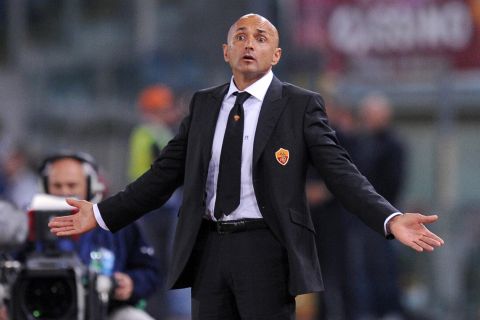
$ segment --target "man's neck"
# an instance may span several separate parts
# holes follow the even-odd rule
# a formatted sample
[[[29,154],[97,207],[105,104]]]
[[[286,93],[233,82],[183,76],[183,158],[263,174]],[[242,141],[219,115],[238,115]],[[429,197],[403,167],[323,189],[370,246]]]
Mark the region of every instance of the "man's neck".
[[[262,74],[256,74],[253,76],[251,76],[243,74],[233,74],[233,80],[237,88],[241,91],[245,90],[248,87],[260,79],[267,74],[269,70],[268,71]]]

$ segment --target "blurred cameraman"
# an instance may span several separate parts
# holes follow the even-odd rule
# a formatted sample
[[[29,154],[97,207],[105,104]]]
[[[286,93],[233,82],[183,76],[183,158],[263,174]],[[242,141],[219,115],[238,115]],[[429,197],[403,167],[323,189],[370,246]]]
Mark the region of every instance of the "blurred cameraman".
[[[108,305],[108,320],[152,320],[153,318],[138,306],[155,291],[158,281],[158,275],[152,247],[146,243],[140,230],[135,223],[115,233],[108,232],[100,228],[95,229],[82,235],[73,245],[72,249],[76,251],[83,263],[90,266],[91,260],[90,253],[96,251],[100,248],[105,248],[112,251],[115,257],[113,269],[113,275],[115,284],[114,291]],[[99,178],[98,168],[93,158],[89,154],[63,151],[45,158],[40,169],[42,183],[45,193],[58,196],[70,197],[97,202],[101,199],[106,188]]]

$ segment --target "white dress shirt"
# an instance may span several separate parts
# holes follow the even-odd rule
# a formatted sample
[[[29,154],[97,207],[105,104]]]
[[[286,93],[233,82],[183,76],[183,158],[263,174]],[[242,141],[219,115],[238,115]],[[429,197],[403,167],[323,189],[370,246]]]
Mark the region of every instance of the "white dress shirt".
[[[224,221],[229,220],[236,220],[246,218],[262,218],[254,193],[252,177],[252,168],[253,146],[255,133],[260,111],[264,98],[273,78],[273,73],[270,69],[268,73],[244,90],[251,95],[243,104],[244,112],[244,138],[242,146],[241,177],[240,205],[227,216],[223,216],[220,220]],[[216,220],[213,214],[216,196],[217,183],[221,150],[229,114],[237,98],[232,94],[240,90],[236,86],[232,77],[230,83],[229,89],[223,100],[219,115],[217,120],[212,147],[212,155],[209,164],[206,185],[206,198],[207,210],[206,215],[209,219]],[[96,204],[93,208],[96,221],[104,230],[109,230],[104,221]]]
[[[273,78],[273,74],[271,69],[267,74],[242,91],[248,92],[251,96],[243,103],[244,113],[244,134],[242,148],[241,173],[240,203],[238,207],[228,215],[220,218],[221,221],[236,220],[246,218],[262,218],[255,196],[253,185],[252,172],[252,163],[254,138],[261,108],[264,98]],[[232,77],[228,91],[223,100],[217,121],[213,140],[212,151],[212,155],[209,164],[206,185],[206,200],[207,210],[206,214],[211,220],[216,220],[213,214],[216,197],[217,184],[220,161],[221,150],[229,114],[234,105],[236,98],[233,93],[240,91],[236,86]]]
[[[251,96],[243,103],[244,113],[244,138],[242,148],[240,204],[235,210],[228,215],[220,218],[221,221],[237,220],[247,218],[262,218],[256,199],[253,186],[252,171],[252,166],[253,148],[255,133],[261,108],[264,98],[273,78],[273,73],[270,69],[268,73],[245,89]],[[240,90],[236,86],[232,77],[230,83],[229,89],[223,100],[219,115],[217,121],[213,140],[212,151],[212,155],[209,164],[206,185],[206,200],[207,210],[206,215],[209,219],[216,220],[213,213],[215,204],[217,183],[222,145],[228,119],[228,115],[233,107],[236,97],[232,94]],[[94,205],[94,213],[98,224],[104,229],[109,230],[102,218],[97,205]],[[389,220],[395,216],[401,214],[400,212],[395,212],[386,219],[384,225],[385,233],[387,236],[387,225]]]

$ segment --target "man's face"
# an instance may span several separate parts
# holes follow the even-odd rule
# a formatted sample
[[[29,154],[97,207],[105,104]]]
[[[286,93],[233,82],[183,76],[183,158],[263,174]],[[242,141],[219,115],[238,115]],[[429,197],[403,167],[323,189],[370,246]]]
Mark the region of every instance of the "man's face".
[[[277,64],[281,55],[281,50],[278,46],[278,33],[274,26],[266,19],[257,15],[247,15],[240,18],[230,29],[228,35],[228,43],[223,45],[224,55],[224,59],[231,66],[234,77],[241,76],[246,79],[255,80],[259,79],[270,70],[272,66]]]
[[[49,194],[66,197],[76,197],[84,201],[87,197],[87,181],[82,163],[74,159],[67,158],[63,159],[59,159],[50,164],[48,175],[48,188]]]

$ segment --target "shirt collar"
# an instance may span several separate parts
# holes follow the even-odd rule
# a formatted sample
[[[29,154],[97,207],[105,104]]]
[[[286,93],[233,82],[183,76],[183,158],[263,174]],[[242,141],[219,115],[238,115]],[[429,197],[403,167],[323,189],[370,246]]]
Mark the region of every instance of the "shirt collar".
[[[264,98],[273,78],[273,73],[270,69],[264,76],[249,86],[244,90],[260,101],[263,101]],[[234,92],[240,91],[236,86],[233,80],[233,75],[230,82],[229,89],[224,99],[228,99]]]

